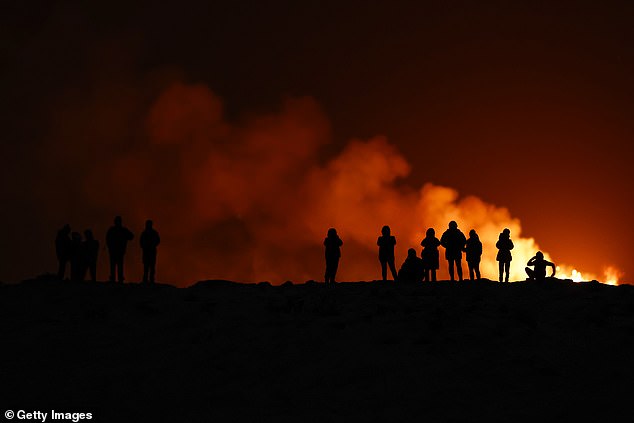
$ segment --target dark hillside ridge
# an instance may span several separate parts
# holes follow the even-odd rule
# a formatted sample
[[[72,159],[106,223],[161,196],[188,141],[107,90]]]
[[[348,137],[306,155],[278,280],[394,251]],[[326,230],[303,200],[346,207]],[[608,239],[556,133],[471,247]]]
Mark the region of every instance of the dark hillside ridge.
[[[634,378],[634,286],[609,286],[594,282],[578,283],[556,280],[502,284],[486,280],[460,283],[440,282],[413,286],[379,282],[340,283],[331,288],[314,282],[273,286],[267,283],[243,284],[227,281],[203,281],[184,289],[166,285],[147,286],[59,282],[36,280],[0,287],[0,325],[3,343],[2,402],[6,409],[69,409],[87,407],[97,410],[100,421],[294,421],[410,421],[428,418],[438,421],[510,420],[515,421],[621,420],[630,414],[631,385]]]

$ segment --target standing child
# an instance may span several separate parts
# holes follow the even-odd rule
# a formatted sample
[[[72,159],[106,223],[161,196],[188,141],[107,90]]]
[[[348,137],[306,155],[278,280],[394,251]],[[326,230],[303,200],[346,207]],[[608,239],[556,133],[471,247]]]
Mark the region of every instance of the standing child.
[[[341,256],[341,252],[340,248],[343,244],[342,240],[339,237],[335,228],[330,228],[327,233],[327,236],[324,241],[326,265],[325,278],[325,283],[326,285],[335,283],[335,278],[338,267],[339,260]]]
[[[499,263],[499,281],[503,283],[503,275],[504,277],[504,282],[509,282],[510,263],[512,260],[511,250],[515,247],[510,237],[510,230],[506,227],[499,236],[496,246],[499,249],[496,259]]]
[[[435,237],[435,230],[432,228],[428,228],[426,232],[426,237],[421,242],[422,249],[421,256],[423,262],[424,274],[423,280],[430,281],[430,271],[431,273],[431,281],[436,281],[436,272],[439,268],[439,253],[438,248],[440,245],[440,240]]]
[[[391,235],[391,231],[390,227],[386,225],[381,229],[382,235],[377,240],[377,244],[379,247],[379,260],[381,264],[382,274],[382,280],[387,282],[387,267],[388,264],[394,280],[395,282],[397,279],[397,274],[395,266],[395,257],[394,250],[396,242],[395,237]]]
[[[474,280],[474,272],[475,276],[478,281],[481,277],[479,266],[481,260],[482,250],[482,244],[480,240],[478,235],[474,229],[471,229],[469,233],[469,239],[467,239],[465,250],[466,254],[466,260],[468,264],[470,280]]]

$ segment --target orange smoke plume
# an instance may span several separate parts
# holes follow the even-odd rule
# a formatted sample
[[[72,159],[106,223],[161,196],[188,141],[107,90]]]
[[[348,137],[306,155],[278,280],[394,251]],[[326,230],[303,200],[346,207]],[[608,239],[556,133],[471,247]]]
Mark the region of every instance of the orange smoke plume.
[[[376,240],[382,226],[388,224],[397,238],[397,266],[405,258],[407,249],[413,247],[420,251],[420,242],[427,228],[434,227],[439,237],[450,220],[456,220],[464,233],[475,228],[485,246],[481,268],[483,277],[497,280],[496,239],[503,228],[509,228],[515,245],[511,267],[511,280],[525,280],[524,266],[539,248],[533,238],[523,238],[519,219],[512,217],[507,209],[488,204],[473,196],[460,198],[456,190],[427,183],[418,189],[403,185],[400,181],[410,173],[410,163],[383,137],[351,141],[338,155],[326,162],[320,161],[321,148],[331,140],[329,122],[312,98],[287,99],[277,113],[249,118],[239,123],[228,122],[223,115],[223,101],[205,86],[175,83],[162,92],[147,113],[144,140],[93,171],[87,183],[104,188],[92,200],[104,206],[119,202],[118,210],[131,225],[140,228],[144,219],[152,218],[164,241],[159,250],[159,280],[187,284],[201,279],[222,278],[243,281],[269,280],[274,283],[292,280],[322,279],[324,266],[322,241],[329,227],[336,227],[344,242],[338,280],[365,280],[377,278],[379,273]],[[560,277],[595,279],[595,275],[581,274],[569,266],[560,265]],[[604,280],[616,283],[620,274],[616,269],[610,269]],[[441,277],[445,274],[441,263]]]

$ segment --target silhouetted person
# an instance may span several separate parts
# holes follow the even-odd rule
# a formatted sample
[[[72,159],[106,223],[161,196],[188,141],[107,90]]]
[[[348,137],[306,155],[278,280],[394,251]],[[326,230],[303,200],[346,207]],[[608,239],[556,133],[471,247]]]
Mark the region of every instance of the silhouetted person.
[[[408,254],[398,273],[398,281],[406,283],[417,283],[422,282],[424,272],[423,265],[423,260],[417,257],[416,250],[412,248],[408,249]]]
[[[63,280],[65,275],[66,266],[69,261],[71,256],[71,252],[72,244],[70,236],[71,230],[70,226],[66,224],[59,230],[56,236],[55,242],[56,254],[59,265],[57,275],[58,279]]]
[[[387,270],[388,264],[395,282],[397,279],[397,274],[395,266],[395,259],[394,250],[396,242],[395,237],[391,235],[391,231],[390,227],[386,225],[381,230],[382,235],[377,240],[377,244],[379,247],[379,260],[381,264],[382,274],[382,280],[387,282]]]
[[[435,230],[432,228],[428,228],[426,232],[426,237],[421,241],[421,245],[423,248],[421,255],[424,272],[424,280],[430,281],[430,272],[431,274],[431,281],[436,281],[436,272],[439,268],[439,253],[438,248],[440,245],[440,241],[435,236]]]
[[[545,260],[542,252],[538,251],[535,256],[528,261],[527,266],[534,266],[534,269],[527,267],[525,269],[528,275],[529,279],[534,280],[541,281],[545,280],[546,274],[546,267],[552,267],[552,273],[550,277],[555,277],[556,268],[555,264],[549,261]]]
[[[499,263],[499,281],[502,282],[504,277],[504,282],[509,282],[510,263],[512,260],[511,250],[515,247],[510,237],[510,230],[506,227],[500,235],[495,247],[499,249],[496,259]]]
[[[143,279],[143,283],[147,283],[149,278],[149,283],[154,283],[155,279],[155,275],[157,254],[157,247],[160,243],[160,238],[158,232],[153,229],[153,224],[152,220],[146,220],[145,229],[140,237],[140,244],[142,251],[143,264],[144,268]]]
[[[122,220],[120,216],[116,216],[114,220],[114,225],[108,231],[106,237],[106,242],[110,258],[110,281],[114,283],[116,274],[117,280],[122,283],[124,280],[124,258],[128,241],[132,240],[134,236],[132,232],[126,228],[122,226]]]
[[[339,237],[335,228],[330,228],[327,233],[327,236],[324,241],[326,265],[325,278],[325,284],[334,284],[339,262],[341,255],[341,251],[340,247],[343,245],[343,241]]]
[[[442,246],[446,249],[445,256],[448,261],[449,271],[451,281],[455,281],[454,274],[454,264],[455,264],[459,280],[463,280],[461,263],[462,253],[466,243],[466,238],[462,232],[458,228],[456,221],[451,221],[448,226],[448,228],[443,234],[440,241]]]
[[[70,271],[71,275],[71,281],[77,281],[75,282],[83,281],[86,269],[86,260],[82,246],[82,241],[81,236],[79,232],[72,232],[71,237]]]
[[[465,250],[466,254],[466,260],[468,264],[469,270],[469,274],[470,280],[474,280],[474,272],[475,276],[478,281],[481,277],[479,266],[480,264],[482,252],[482,244],[476,231],[473,228],[469,233],[469,239],[467,239],[466,244]]]
[[[82,248],[85,260],[85,266],[89,273],[90,273],[90,277],[93,282],[97,281],[96,272],[97,262],[99,250],[99,242],[95,239],[92,231],[87,229],[84,233],[85,237],[85,241],[83,243]]]

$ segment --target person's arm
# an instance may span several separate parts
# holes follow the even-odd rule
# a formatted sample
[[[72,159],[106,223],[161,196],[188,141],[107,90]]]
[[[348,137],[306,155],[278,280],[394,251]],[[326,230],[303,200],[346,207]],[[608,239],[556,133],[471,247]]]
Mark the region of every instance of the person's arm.
[[[158,246],[159,245],[161,241],[160,236],[157,231],[156,236],[156,246]]]
[[[338,245],[341,246],[343,245],[343,242],[341,238],[338,238]]]
[[[509,239],[509,250],[513,250],[514,246],[513,242],[511,242],[513,241]]]
[[[551,266],[552,268],[552,272],[551,277],[554,277],[556,272],[556,268],[555,264],[551,262],[547,262],[547,266]]]
[[[536,258],[536,256],[533,257],[527,262],[527,266],[533,266],[535,262]]]
[[[381,246],[381,237],[378,237],[377,240],[377,246]]]

